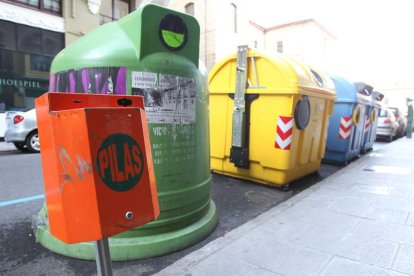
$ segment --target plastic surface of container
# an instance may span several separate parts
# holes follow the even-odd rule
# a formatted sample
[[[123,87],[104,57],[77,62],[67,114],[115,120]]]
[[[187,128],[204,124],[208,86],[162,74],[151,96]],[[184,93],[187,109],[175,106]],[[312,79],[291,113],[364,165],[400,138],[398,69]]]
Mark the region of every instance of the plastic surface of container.
[[[345,163],[357,157],[360,153],[360,149],[363,141],[366,123],[366,109],[370,106],[372,101],[370,95],[371,91],[365,90],[366,95],[363,95],[357,91],[355,85],[344,78],[339,76],[332,75],[331,78],[334,82],[337,96],[334,107],[334,111],[329,120],[328,136],[326,144],[326,151],[323,162],[338,163],[338,164]]]
[[[257,51],[249,50],[245,47],[239,47],[238,52],[226,58],[213,67],[209,74],[210,100],[211,165],[214,172],[274,186],[283,186],[294,180],[318,170],[320,166],[321,159],[324,155],[328,116],[332,113],[335,94],[329,85],[329,79],[315,71],[311,71],[309,67],[283,55],[266,55]]]
[[[364,134],[363,141],[360,149],[361,153],[365,153],[371,150],[373,146],[376,139],[376,133],[378,121],[378,117],[381,107],[381,103],[384,95],[374,90],[371,95],[371,104],[367,106],[365,117],[365,129]],[[357,88],[358,90],[358,85]]]
[[[209,160],[208,107],[208,93],[206,76],[199,69],[199,26],[194,17],[154,5],[147,5],[117,21],[104,25],[75,42],[58,54],[52,64],[50,86],[51,91],[66,92],[76,91],[84,93],[140,95],[144,97],[161,214],[157,220],[109,239],[112,260],[126,260],[151,257],[176,251],[200,241],[213,231],[218,221],[216,208],[210,197],[210,187],[211,177]],[[61,254],[77,258],[94,259],[94,248],[92,243],[84,243],[67,246],[53,239],[47,229],[47,220],[43,209],[37,220],[41,222],[37,228],[36,239],[48,248]]]

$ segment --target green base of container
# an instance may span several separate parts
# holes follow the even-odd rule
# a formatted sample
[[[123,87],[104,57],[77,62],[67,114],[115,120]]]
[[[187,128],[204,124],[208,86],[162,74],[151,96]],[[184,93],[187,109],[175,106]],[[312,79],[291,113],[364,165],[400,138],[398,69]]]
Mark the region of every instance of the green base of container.
[[[110,253],[112,261],[121,261],[141,259],[164,255],[172,252],[177,251],[194,244],[202,240],[212,232],[218,223],[218,215],[214,202],[210,200],[209,208],[205,215],[199,220],[192,224],[184,228],[178,230],[165,233],[141,237],[117,238],[109,238]],[[91,242],[87,242],[69,245],[62,242],[51,235],[45,224],[35,225],[35,231],[36,241],[52,251],[65,256],[87,260],[95,260],[95,245]],[[44,217],[45,213],[45,207],[40,212],[37,218]]]

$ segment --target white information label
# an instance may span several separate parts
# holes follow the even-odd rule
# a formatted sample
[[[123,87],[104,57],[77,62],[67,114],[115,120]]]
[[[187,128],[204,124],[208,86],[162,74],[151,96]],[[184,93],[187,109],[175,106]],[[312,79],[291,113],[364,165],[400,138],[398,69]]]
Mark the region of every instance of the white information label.
[[[144,96],[145,102],[145,108],[148,119],[148,123],[183,124],[191,124],[195,122],[196,92],[196,87],[194,79],[180,76],[165,74],[160,74],[149,72],[132,72],[132,94]]]

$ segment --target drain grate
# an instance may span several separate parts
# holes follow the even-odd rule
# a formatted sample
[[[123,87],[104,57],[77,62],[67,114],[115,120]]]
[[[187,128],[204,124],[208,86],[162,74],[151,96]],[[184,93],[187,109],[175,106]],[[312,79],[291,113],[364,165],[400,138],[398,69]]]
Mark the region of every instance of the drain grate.
[[[394,174],[407,175],[411,173],[411,168],[392,166],[384,166],[372,165],[374,166],[370,166],[363,169],[365,171],[369,171],[379,173],[390,174]]]

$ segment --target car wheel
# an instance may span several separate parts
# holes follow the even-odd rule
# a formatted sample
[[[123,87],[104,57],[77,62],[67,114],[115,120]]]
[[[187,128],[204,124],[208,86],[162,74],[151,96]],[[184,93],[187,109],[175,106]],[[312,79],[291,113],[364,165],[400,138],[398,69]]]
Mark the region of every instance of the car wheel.
[[[391,134],[388,138],[388,142],[392,142],[394,139],[394,135]]]
[[[40,147],[39,136],[37,131],[33,131],[35,132],[30,133],[26,141],[27,150],[30,152],[35,153],[40,152]]]
[[[21,142],[13,142],[13,143],[16,148],[17,149],[21,151],[24,151],[25,149],[25,143]]]

